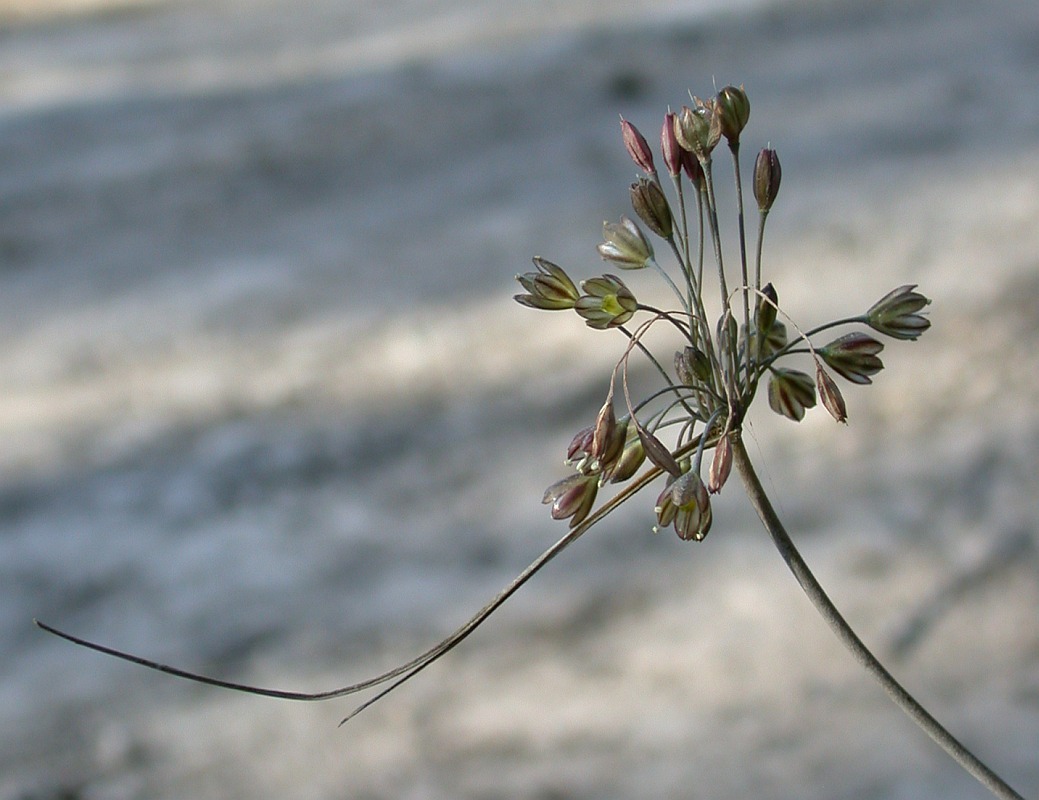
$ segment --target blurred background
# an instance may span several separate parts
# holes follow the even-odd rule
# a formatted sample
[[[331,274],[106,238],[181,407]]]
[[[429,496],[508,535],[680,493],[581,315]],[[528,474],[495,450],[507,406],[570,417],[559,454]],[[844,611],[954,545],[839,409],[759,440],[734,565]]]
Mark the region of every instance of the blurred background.
[[[33,616],[92,639],[232,680],[313,692],[352,682],[413,656],[452,630],[564,531],[539,503],[574,432],[594,420],[622,342],[563,315],[537,313],[513,304],[514,276],[542,254],[581,278],[599,274],[600,223],[628,212],[628,184],[637,176],[618,135],[621,114],[656,142],[664,110],[743,82],[753,107],[743,146],[748,159],[769,142],[783,161],[783,188],[770,218],[764,265],[786,311],[804,327],[862,311],[896,285],[915,282],[931,298],[932,330],[916,344],[889,342],[874,387],[846,387],[851,426],[839,427],[819,408],[797,426],[760,408],[750,417],[750,451],[805,557],[865,639],[930,710],[1025,796],[1039,795],[1039,406],[1039,12],[1033,0],[881,2],[471,0],[0,0],[0,800],[375,798],[977,798],[985,791],[915,729],[841,649],[798,590],[732,480],[715,506],[715,529],[702,545],[651,532],[654,487],[572,547],[461,648],[341,729],[351,700],[298,705],[197,686],[75,648],[32,627]],[[655,282],[630,275],[636,294]]]

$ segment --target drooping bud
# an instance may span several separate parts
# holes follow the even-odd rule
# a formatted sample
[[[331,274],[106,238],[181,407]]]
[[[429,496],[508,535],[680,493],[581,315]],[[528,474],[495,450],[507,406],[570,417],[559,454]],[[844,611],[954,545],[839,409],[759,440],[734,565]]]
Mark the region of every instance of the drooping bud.
[[[538,271],[515,276],[517,280],[528,293],[514,296],[518,303],[537,309],[548,310],[563,310],[572,308],[579,296],[577,289],[567,274],[557,265],[538,256],[532,260]]]
[[[659,527],[665,527],[673,523],[677,535],[684,541],[694,540],[699,542],[708,534],[712,521],[712,513],[708,492],[698,474],[690,470],[672,480],[658,498],[655,510]]]
[[[884,366],[877,354],[883,350],[884,346],[881,342],[862,332],[854,332],[842,336],[816,351],[819,356],[836,372],[852,383],[863,385],[872,383],[871,376],[879,372]]]
[[[604,460],[607,450],[611,445],[617,448],[619,453],[619,444],[613,439],[617,426],[616,417],[613,410],[612,391],[610,396],[599,411],[593,430],[592,448],[590,454],[601,462]]]
[[[684,107],[677,117],[675,123],[675,136],[681,147],[690,152],[703,164],[710,159],[711,154],[721,137],[720,117],[715,113],[714,100],[702,101],[697,99],[695,108]]]
[[[753,188],[755,198],[761,211],[766,212],[770,210],[778,194],[781,180],[781,166],[775,150],[768,148],[764,148],[759,153],[755,162]]]
[[[543,504],[552,504],[551,511],[552,518],[558,520],[570,518],[569,527],[573,528],[582,522],[588,515],[594,503],[598,488],[598,476],[575,473],[551,485],[546,491],[542,499]]]
[[[639,218],[655,233],[665,239],[670,239],[673,231],[672,215],[667,199],[656,182],[643,178],[630,186],[630,191],[632,206]]]
[[[637,166],[648,174],[655,174],[655,168],[652,152],[646,140],[634,125],[621,117],[622,136],[626,149]]]
[[[636,429],[647,458],[656,466],[674,476],[678,476],[682,471],[680,466],[668,448],[653,434],[640,425],[636,425]]]
[[[738,145],[741,132],[745,127],[749,119],[750,111],[750,103],[743,86],[735,87],[730,85],[723,88],[717,95],[715,105],[716,113],[719,118],[722,135],[729,141],[730,145]]]
[[[599,330],[624,325],[632,316],[637,309],[637,300],[623,282],[614,275],[608,274],[582,281],[581,288],[584,294],[578,298],[574,306],[575,311],[584,319],[589,327]]]
[[[847,418],[846,404],[841,393],[832,377],[817,363],[816,368],[816,382],[820,399],[823,405],[837,422],[846,424]]]
[[[627,480],[633,476],[645,461],[646,455],[636,425],[628,419],[621,423],[625,428],[625,436],[622,450],[619,457],[604,468],[603,477],[611,483],[617,483]]]
[[[772,369],[773,374],[768,387],[768,396],[769,404],[773,411],[795,421],[803,419],[806,409],[816,406],[816,399],[814,382],[810,376],[800,371],[777,368]]]
[[[614,263],[623,269],[643,269],[654,256],[653,248],[636,224],[626,217],[622,216],[619,223],[603,222],[603,232],[604,242],[598,245],[598,251],[603,259]]]
[[[906,340],[915,340],[930,327],[930,321],[925,317],[917,313],[930,303],[929,299],[915,291],[917,285],[904,285],[887,294],[871,307],[867,313],[867,322],[874,330],[897,339]]]
[[[733,457],[732,445],[728,435],[723,435],[719,439],[715,449],[715,454],[709,469],[708,478],[708,489],[711,494],[718,494],[726,482],[731,472]]]
[[[669,110],[665,115],[661,133],[661,147],[666,169],[672,178],[677,177],[682,169],[682,158],[684,153],[675,136],[675,125],[676,115]]]

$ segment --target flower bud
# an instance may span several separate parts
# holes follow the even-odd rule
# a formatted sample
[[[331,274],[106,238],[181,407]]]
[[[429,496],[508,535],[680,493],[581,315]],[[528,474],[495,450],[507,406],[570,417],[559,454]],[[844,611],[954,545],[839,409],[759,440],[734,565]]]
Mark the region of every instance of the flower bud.
[[[718,93],[715,103],[716,114],[719,118],[722,135],[729,141],[730,145],[738,145],[740,134],[748,122],[750,113],[750,104],[747,95],[742,86],[738,87],[730,86],[725,87]]]
[[[517,275],[516,279],[528,294],[515,295],[514,299],[521,304],[537,309],[548,310],[572,309],[579,295],[576,287],[566,273],[556,264],[536,256],[532,261],[539,271]]]
[[[635,126],[622,117],[621,122],[622,136],[626,149],[637,166],[648,174],[655,174],[655,169],[652,152],[646,140]]]
[[[708,475],[708,489],[711,494],[718,494],[726,482],[731,472],[733,457],[732,445],[728,435],[722,435],[718,441]]]
[[[832,377],[822,369],[821,365],[817,364],[816,375],[816,382],[820,399],[827,411],[840,423],[846,423],[847,417],[846,405],[842,395]]]
[[[682,170],[682,159],[684,151],[679,144],[675,136],[675,125],[676,115],[669,110],[665,116],[661,133],[661,147],[666,168],[672,178],[677,177]]]
[[[877,354],[882,351],[884,346],[881,342],[862,332],[854,332],[842,336],[816,351],[828,366],[850,382],[863,385],[872,383],[871,376],[883,369],[883,364]]]
[[[704,177],[703,167],[697,157],[688,151],[682,150],[682,167],[694,188],[700,191]]]
[[[622,216],[619,223],[603,222],[603,232],[604,242],[598,245],[598,251],[603,259],[615,263],[623,269],[643,269],[654,256],[652,247],[636,224],[626,217]]]
[[[676,375],[683,386],[692,386],[708,383],[712,372],[711,364],[707,355],[697,348],[687,345],[683,350],[675,352],[674,362]]]
[[[768,387],[768,396],[769,404],[773,411],[795,421],[803,419],[806,409],[815,406],[816,402],[814,382],[810,376],[800,371],[777,368],[772,369],[773,374]]]
[[[705,102],[697,100],[695,108],[684,107],[675,120],[675,136],[681,147],[695,155],[701,163],[706,162],[720,139],[721,133],[720,117],[715,113],[713,100]]]
[[[700,541],[708,534],[712,521],[712,513],[708,492],[698,474],[690,470],[672,480],[658,498],[655,510],[659,526],[664,527],[673,524],[677,535],[684,541],[694,540]]]
[[[623,441],[617,442],[614,435],[617,427],[617,423],[614,411],[611,391],[611,398],[606,401],[599,412],[593,430],[592,448],[590,454],[600,462],[604,461],[608,449],[613,448],[617,451],[611,455],[617,456]]]
[[[680,466],[668,448],[653,434],[640,425],[636,425],[636,429],[647,458],[657,467],[667,472],[673,476],[678,476],[682,471]]]
[[[759,298],[756,317],[756,325],[759,336],[766,336],[771,329],[776,320],[778,312],[778,300],[777,293],[772,283],[768,283],[761,291],[764,297]]]
[[[667,199],[656,182],[643,178],[631,185],[630,190],[632,206],[638,216],[654,233],[665,239],[671,239],[673,229],[672,216]]]
[[[916,285],[904,285],[887,294],[871,307],[867,313],[867,322],[874,330],[897,339],[908,340],[915,340],[930,327],[930,321],[925,317],[917,313],[930,303],[929,299],[915,291]]]
[[[584,293],[576,302],[574,306],[576,312],[585,319],[588,326],[595,329],[602,329],[621,326],[631,318],[637,308],[637,300],[623,282],[616,276],[608,274],[600,277],[588,279],[581,283],[581,288]]]
[[[764,148],[759,153],[755,162],[753,188],[755,198],[761,211],[766,212],[770,210],[778,194],[781,180],[781,168],[776,152],[770,148]]]
[[[570,518],[570,528],[576,527],[587,517],[594,503],[598,488],[598,477],[575,473],[551,485],[546,491],[542,500],[543,504],[552,504],[551,515],[553,519],[560,520]]]
[[[627,480],[633,476],[645,461],[646,455],[641,439],[638,434],[637,426],[629,419],[621,423],[625,430],[624,442],[622,450],[618,458],[604,467],[603,478],[608,479],[610,483],[617,483]]]

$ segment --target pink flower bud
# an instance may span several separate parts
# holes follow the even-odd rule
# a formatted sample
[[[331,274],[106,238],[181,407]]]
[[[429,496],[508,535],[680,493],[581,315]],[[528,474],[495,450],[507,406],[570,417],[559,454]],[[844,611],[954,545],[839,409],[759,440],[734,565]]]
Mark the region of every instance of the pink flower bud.
[[[755,198],[761,211],[766,212],[770,210],[778,194],[781,180],[781,167],[776,151],[768,147],[760,151],[756,160],[754,171],[753,190]]]
[[[843,397],[832,377],[817,364],[816,382],[820,400],[829,413],[840,423],[847,423],[847,411]]]
[[[622,136],[626,149],[637,166],[648,174],[655,174],[655,169],[652,152],[646,140],[635,126],[622,117],[621,122]]]

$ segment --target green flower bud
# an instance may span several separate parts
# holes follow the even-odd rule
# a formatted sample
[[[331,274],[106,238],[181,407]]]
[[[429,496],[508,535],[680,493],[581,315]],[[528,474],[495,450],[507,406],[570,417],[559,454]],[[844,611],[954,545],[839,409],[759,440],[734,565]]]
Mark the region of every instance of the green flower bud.
[[[670,239],[673,231],[672,215],[667,199],[656,182],[643,178],[630,186],[630,191],[632,206],[638,216],[654,233],[665,239]]]
[[[781,166],[776,152],[770,148],[765,148],[760,151],[755,162],[753,188],[755,198],[761,211],[766,212],[770,210],[778,194],[781,180]]]
[[[836,372],[852,383],[863,385],[872,383],[871,376],[877,373],[883,368],[883,363],[877,354],[883,350],[884,344],[864,333],[854,332],[842,336],[816,351],[819,356]]]
[[[812,378],[803,372],[773,367],[773,374],[768,387],[768,396],[769,404],[773,411],[795,421],[803,419],[806,409],[816,405],[815,387]]]
[[[625,431],[623,447],[618,458],[603,469],[603,480],[608,479],[610,483],[622,482],[632,477],[642,465],[647,457],[635,424],[630,422],[630,418],[620,423],[619,427],[623,426]]]
[[[738,87],[730,86],[725,87],[718,93],[715,103],[715,112],[720,121],[721,132],[731,145],[738,145],[740,134],[748,122],[750,113],[750,104],[747,95],[742,86]]]
[[[579,315],[586,320],[588,326],[595,329],[603,329],[620,326],[627,322],[637,309],[637,299],[617,276],[607,274],[603,276],[586,280],[581,283],[581,288],[584,293],[575,303],[574,308]]]
[[[778,311],[778,300],[777,293],[772,283],[768,283],[762,290],[762,294],[766,296],[759,299],[756,316],[757,330],[758,334],[763,337],[767,335],[772,328],[776,320]]]
[[[930,321],[925,317],[917,313],[930,303],[929,299],[915,291],[916,285],[904,285],[887,294],[871,307],[867,313],[867,322],[874,330],[897,339],[906,340],[915,340],[930,327]]]
[[[532,308],[546,310],[561,310],[573,308],[579,296],[577,289],[564,270],[553,263],[536,256],[532,261],[539,271],[515,276],[527,293],[514,296],[515,301]]]
[[[684,349],[675,353],[674,362],[676,375],[683,386],[694,386],[708,383],[712,373],[711,363],[707,355],[697,348],[687,345]]]
[[[697,99],[695,108],[684,107],[675,120],[675,137],[682,148],[692,153],[702,163],[708,161],[721,136],[721,119],[715,112],[715,105],[713,100],[705,102]]]
[[[622,216],[619,223],[604,222],[603,227],[604,242],[598,245],[598,251],[603,259],[614,263],[623,269],[643,269],[654,256],[653,248],[635,223],[626,217]]]

